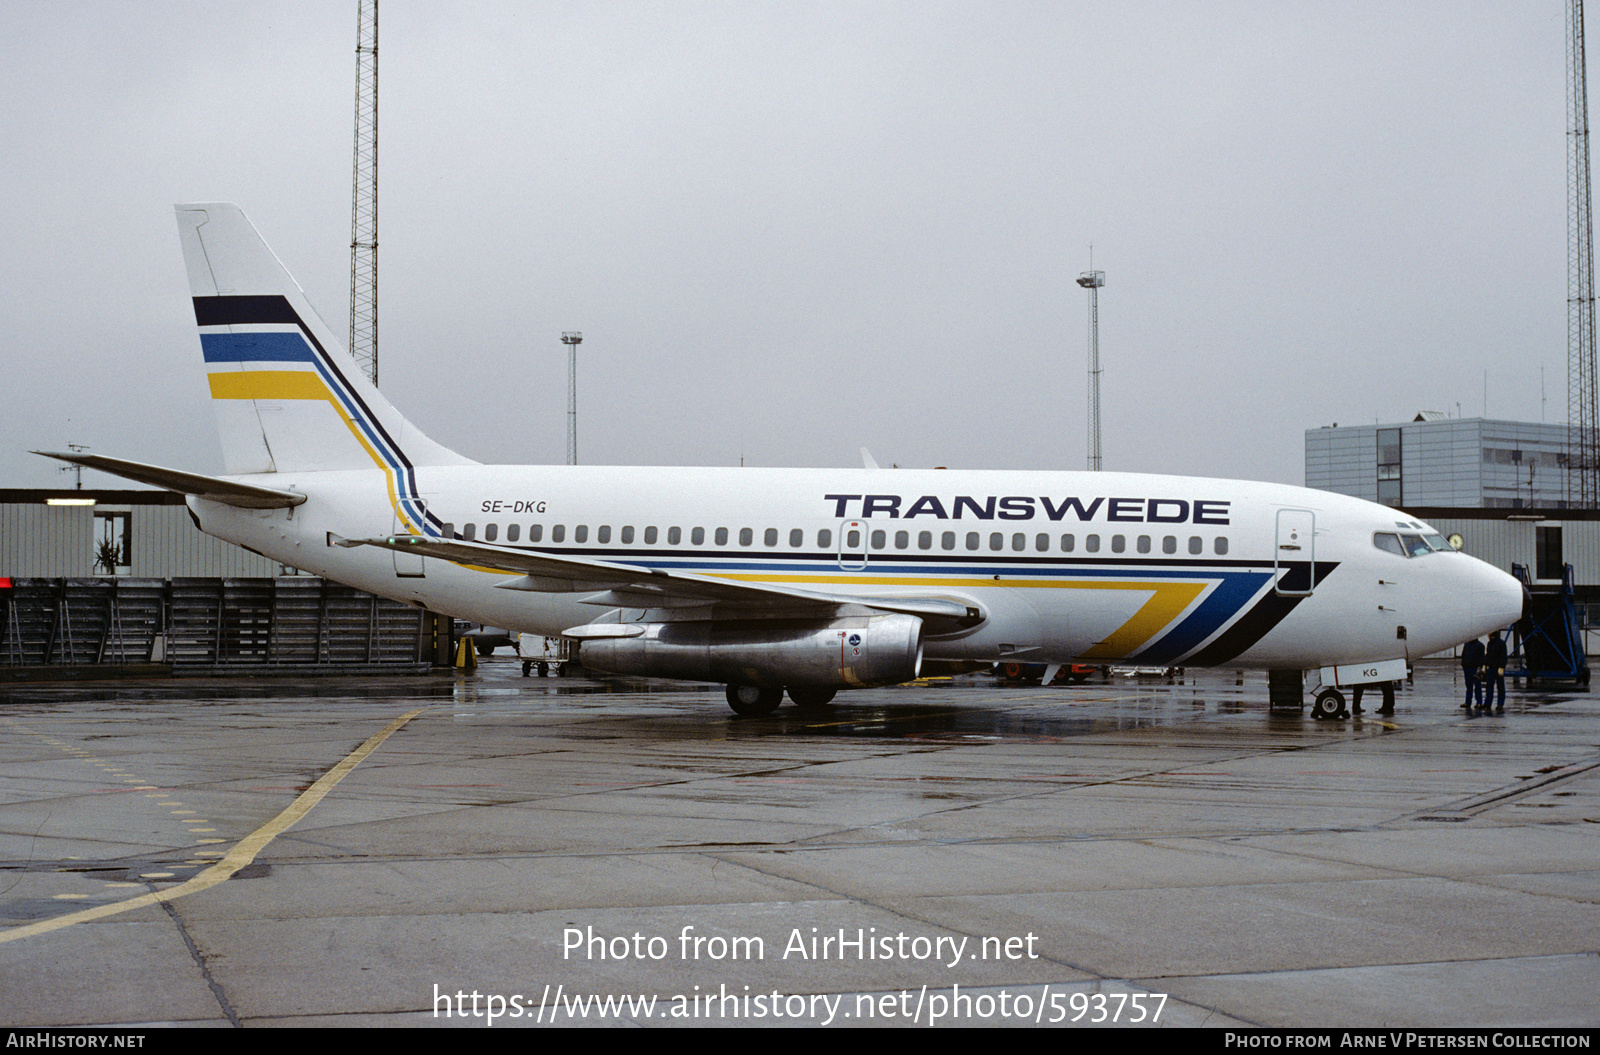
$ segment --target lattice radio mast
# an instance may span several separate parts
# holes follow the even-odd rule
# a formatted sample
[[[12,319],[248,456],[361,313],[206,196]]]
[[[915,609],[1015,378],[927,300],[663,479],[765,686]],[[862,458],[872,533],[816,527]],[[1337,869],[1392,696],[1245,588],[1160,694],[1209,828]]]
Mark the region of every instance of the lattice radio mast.
[[[350,351],[359,368],[377,385],[378,375],[378,0],[359,0],[353,167],[353,190],[351,244],[351,282],[349,336]]]
[[[1597,402],[1593,242],[1582,0],[1567,0],[1567,64],[1569,253],[1568,280],[1569,391],[1567,500],[1570,508],[1593,508],[1600,504],[1600,451],[1597,442],[1600,412]]]

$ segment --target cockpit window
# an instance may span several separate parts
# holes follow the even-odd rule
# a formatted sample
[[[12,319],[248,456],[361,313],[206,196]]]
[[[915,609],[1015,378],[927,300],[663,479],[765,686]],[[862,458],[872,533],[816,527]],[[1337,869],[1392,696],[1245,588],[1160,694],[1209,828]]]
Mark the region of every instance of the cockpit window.
[[[1414,557],[1426,555],[1432,551],[1420,535],[1410,534],[1402,534],[1401,540],[1406,549],[1408,556]]]
[[[1454,552],[1453,548],[1443,536],[1429,528],[1422,528],[1425,534],[1406,532],[1398,533],[1378,532],[1373,535],[1374,547],[1383,551],[1406,557],[1416,557],[1425,556],[1435,552]]]

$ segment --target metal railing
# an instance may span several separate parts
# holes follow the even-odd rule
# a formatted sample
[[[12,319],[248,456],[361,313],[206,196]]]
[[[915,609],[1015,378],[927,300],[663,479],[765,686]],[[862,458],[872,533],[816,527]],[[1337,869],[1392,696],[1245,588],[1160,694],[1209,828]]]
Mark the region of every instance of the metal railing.
[[[0,667],[164,663],[178,673],[242,670],[305,670],[320,671],[427,667],[433,651],[424,611],[315,577],[296,576],[277,578],[182,578],[169,580],[124,578],[14,578],[0,592]]]

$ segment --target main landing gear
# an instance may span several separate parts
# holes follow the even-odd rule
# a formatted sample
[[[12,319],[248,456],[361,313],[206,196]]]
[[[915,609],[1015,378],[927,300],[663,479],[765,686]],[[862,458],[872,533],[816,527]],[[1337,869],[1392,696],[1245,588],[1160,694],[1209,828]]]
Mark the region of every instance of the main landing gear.
[[[809,688],[792,686],[787,689],[788,694],[797,707],[806,710],[819,709],[828,706],[836,695],[836,690],[832,688]]]
[[[749,685],[737,685],[731,684],[726,687],[726,698],[731,710],[742,716],[759,716],[772,713],[781,704],[785,690]],[[811,688],[795,686],[787,690],[791,699],[799,708],[808,710],[826,707],[835,696],[837,690],[830,688]]]

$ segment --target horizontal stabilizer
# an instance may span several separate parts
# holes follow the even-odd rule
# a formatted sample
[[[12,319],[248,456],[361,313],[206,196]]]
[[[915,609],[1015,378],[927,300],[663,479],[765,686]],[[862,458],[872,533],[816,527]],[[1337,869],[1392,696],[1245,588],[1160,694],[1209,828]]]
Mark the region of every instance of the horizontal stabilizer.
[[[135,462],[95,455],[55,452],[33,451],[33,453],[119,476],[141,483],[225,504],[247,508],[277,508],[297,506],[306,501],[306,495],[290,491],[248,484]]]

